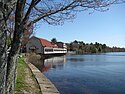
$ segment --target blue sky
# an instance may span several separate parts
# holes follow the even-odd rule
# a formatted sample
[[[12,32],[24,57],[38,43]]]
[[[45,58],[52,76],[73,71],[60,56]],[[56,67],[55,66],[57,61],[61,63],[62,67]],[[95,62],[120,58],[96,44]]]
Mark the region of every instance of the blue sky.
[[[89,15],[90,11],[86,11],[79,13],[78,12],[77,18],[72,21],[74,22],[65,22],[64,25],[60,26],[52,26],[45,23],[39,23],[39,25],[37,29],[35,29],[35,35],[38,37],[44,38],[50,40],[53,38],[56,38],[58,41],[69,42],[76,40],[81,41],[85,41],[83,42],[88,43],[95,42],[104,43],[111,47],[114,46],[121,47],[125,47],[125,4],[121,4],[119,5],[114,5],[110,6],[108,11],[104,12],[100,12],[96,11],[94,13],[90,14]]]

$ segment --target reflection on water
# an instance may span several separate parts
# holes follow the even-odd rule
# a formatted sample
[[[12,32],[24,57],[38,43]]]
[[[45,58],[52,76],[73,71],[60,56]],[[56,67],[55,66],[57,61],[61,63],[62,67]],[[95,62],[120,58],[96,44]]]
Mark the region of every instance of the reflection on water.
[[[84,59],[82,58],[67,58],[67,60],[74,62],[84,61]]]
[[[59,57],[55,57],[47,59],[42,59],[38,60],[35,62],[32,63],[42,72],[48,71],[49,69],[54,68],[58,68],[62,69],[64,65],[64,64],[66,61],[66,60],[65,56],[61,56]]]
[[[60,56],[62,57],[55,57],[48,59],[44,60],[44,67],[49,66],[51,67],[49,68],[58,68],[62,69],[64,66],[64,62],[65,64],[66,60],[65,56]]]
[[[59,57],[52,58],[41,61],[38,61],[34,63],[37,67],[40,70],[53,82],[60,92],[62,94],[125,94],[125,53],[101,53],[103,54],[84,55],[70,55]]]

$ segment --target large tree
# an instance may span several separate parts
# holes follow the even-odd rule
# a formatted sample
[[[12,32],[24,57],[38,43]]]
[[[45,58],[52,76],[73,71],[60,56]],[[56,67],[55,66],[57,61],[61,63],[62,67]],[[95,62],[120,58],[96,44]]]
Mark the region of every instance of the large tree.
[[[25,26],[27,25],[27,21],[29,21],[28,26],[35,23],[39,21],[43,22],[47,22],[48,24],[55,25],[63,24],[65,20],[69,20],[74,19],[77,12],[84,11],[90,9],[96,10],[99,11],[104,11],[108,9],[107,6],[108,6],[115,3],[121,3],[125,1],[119,0],[0,0],[0,80],[0,94],[13,94],[14,92],[15,74],[16,66],[16,62],[19,51],[19,47],[21,43],[22,40],[21,39],[24,34],[24,31],[28,29]],[[13,35],[11,39],[11,48],[9,51],[8,49],[6,41],[7,39],[8,30],[7,25],[8,19],[10,15],[14,15],[15,16],[14,31]]]
[[[7,27],[7,21],[9,17],[9,16],[12,12],[14,9],[16,4],[16,0],[0,0],[0,94],[5,94],[7,85],[8,80],[7,82],[7,78],[8,74],[7,67],[9,66],[8,64],[8,60],[7,60],[8,58],[7,49],[8,51],[7,47],[8,49],[7,44],[7,40],[6,42],[7,38],[7,32],[8,34],[7,30],[8,32]],[[14,85],[13,83],[11,90],[13,90],[14,86]],[[16,80],[15,79],[15,77],[11,78],[13,79],[12,81]],[[15,73],[15,70],[13,70],[14,72],[12,73]]]

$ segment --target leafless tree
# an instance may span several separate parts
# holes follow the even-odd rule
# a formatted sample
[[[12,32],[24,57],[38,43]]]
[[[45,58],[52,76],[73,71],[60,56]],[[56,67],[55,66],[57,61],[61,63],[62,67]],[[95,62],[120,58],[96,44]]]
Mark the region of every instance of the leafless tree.
[[[27,29],[25,25],[29,26],[39,21],[43,22],[47,22],[48,24],[55,25],[59,25],[64,23],[64,21],[74,19],[78,11],[79,12],[85,11],[89,9],[90,9],[98,11],[106,11],[111,4],[124,3],[124,0],[0,0],[0,24],[0,79],[2,79],[2,83],[0,83],[0,93],[5,94],[13,94],[14,90],[15,76],[16,62],[19,51],[19,47],[22,40],[21,39],[24,34],[24,31]],[[6,42],[8,29],[7,22],[9,17],[11,13],[14,13],[15,19],[13,36],[11,40],[11,49],[9,50],[7,50],[8,46],[7,48]],[[27,21],[29,22],[31,22],[27,25]],[[9,52],[9,54],[6,53]],[[6,86],[6,91],[5,89]]]
[[[30,37],[33,33],[33,26],[34,28],[33,24],[28,24],[31,22],[27,21],[27,23],[25,25],[25,29],[23,35],[24,36],[20,39],[22,40],[21,43],[21,47],[25,46],[28,41]],[[7,23],[7,32],[8,30],[7,36],[10,42],[13,41],[11,39],[13,38],[14,30],[15,26],[14,28],[15,24],[15,17],[12,13],[12,15],[10,15],[8,20]]]

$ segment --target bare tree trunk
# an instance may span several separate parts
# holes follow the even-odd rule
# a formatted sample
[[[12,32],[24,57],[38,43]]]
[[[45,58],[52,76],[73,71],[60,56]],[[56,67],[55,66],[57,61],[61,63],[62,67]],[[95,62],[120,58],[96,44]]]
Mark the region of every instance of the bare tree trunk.
[[[10,58],[10,61],[8,61],[7,68],[7,73],[6,78],[7,76],[6,85],[6,94],[14,94],[15,84],[16,80],[15,82],[16,76],[16,65],[17,61],[18,53],[17,54],[13,56],[9,56],[8,58]]]
[[[2,19],[4,19],[4,18],[2,13],[0,11],[0,94],[5,94],[6,80],[7,65],[7,49],[6,40],[7,36],[6,25],[6,21]]]
[[[3,28],[5,29],[2,29],[2,25],[0,31],[0,94],[14,94],[15,83],[16,75],[16,64],[19,51],[20,37],[18,37],[19,39],[13,42],[13,45],[9,54],[8,53],[7,49],[6,40],[7,36],[6,38],[6,33],[5,33],[6,31],[4,26]],[[20,31],[19,31],[17,32],[22,32]]]
[[[15,77],[15,64],[16,60],[14,61],[13,62],[13,58],[16,58],[12,56],[10,62],[8,61],[8,57],[11,57],[8,54],[7,47],[8,49],[7,44],[7,25],[6,23],[11,12],[12,12],[14,4],[17,1],[13,0],[14,1],[10,0],[0,0],[0,94],[14,94]],[[11,66],[10,66],[12,69],[13,70],[9,71],[8,70],[9,65],[7,64],[11,64]],[[11,5],[12,3],[12,7]]]
[[[6,42],[5,43],[6,40],[5,34],[6,33],[2,32],[2,27],[0,30],[0,94],[5,94],[6,78],[7,64],[7,59],[6,46],[5,48]]]
[[[4,1],[1,1],[0,4],[1,4],[0,7],[0,94],[5,94],[6,90],[6,79],[7,65],[7,49],[6,40],[7,36],[6,27],[6,20],[4,19],[4,15],[3,11]]]

